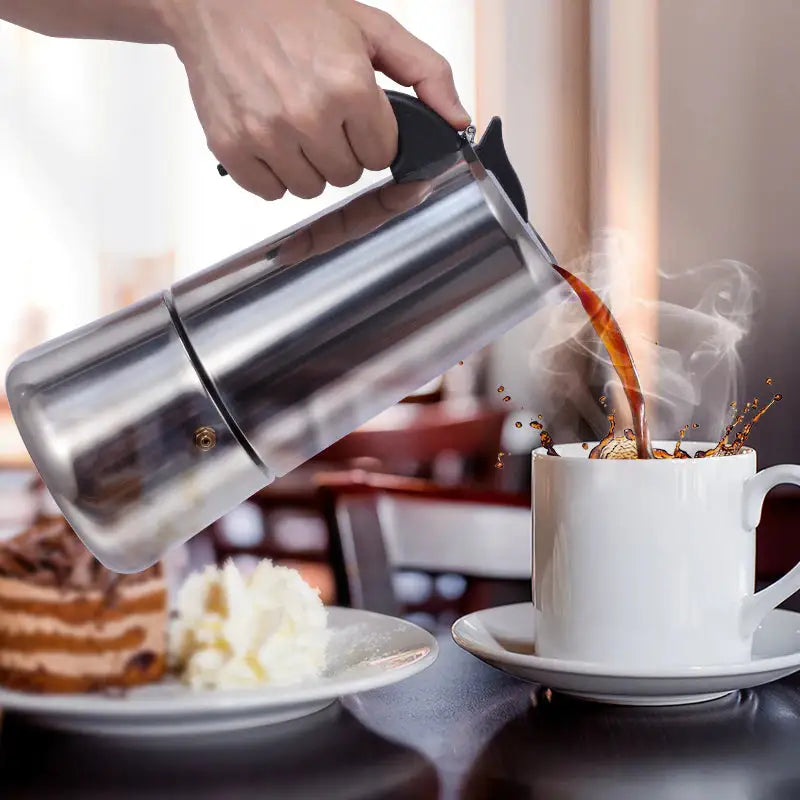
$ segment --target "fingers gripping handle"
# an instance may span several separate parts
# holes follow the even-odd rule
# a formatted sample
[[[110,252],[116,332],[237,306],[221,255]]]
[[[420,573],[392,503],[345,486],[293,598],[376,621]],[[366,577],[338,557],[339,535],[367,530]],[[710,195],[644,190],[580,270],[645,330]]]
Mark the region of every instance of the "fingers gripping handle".
[[[464,136],[451,127],[443,118],[417,98],[407,94],[386,89],[386,94],[396,118],[398,127],[398,151],[391,166],[392,175],[398,182],[417,173],[446,155],[458,152],[465,142]],[[217,170],[222,177],[227,176],[228,172],[222,164],[217,164]]]
[[[745,529],[754,529],[760,521],[764,499],[771,489],[781,484],[792,484],[800,486],[800,465],[779,465],[763,470],[747,480],[744,487],[743,504],[743,516]],[[745,599],[741,614],[741,630],[743,635],[748,636],[752,633],[768,613],[800,588],[800,563],[797,563],[787,574],[764,589]]]

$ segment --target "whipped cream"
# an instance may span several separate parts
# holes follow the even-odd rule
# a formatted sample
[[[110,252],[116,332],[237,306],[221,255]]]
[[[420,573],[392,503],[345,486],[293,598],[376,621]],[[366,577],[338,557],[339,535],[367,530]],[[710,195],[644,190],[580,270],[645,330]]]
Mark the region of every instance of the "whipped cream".
[[[270,684],[296,683],[319,675],[325,666],[325,654],[330,635],[326,627],[327,613],[316,590],[310,587],[295,570],[263,560],[249,576],[244,576],[230,560],[221,569],[213,566],[189,576],[181,588],[177,599],[177,615],[170,630],[169,651],[172,665],[180,671],[183,680],[194,688],[244,688]]]

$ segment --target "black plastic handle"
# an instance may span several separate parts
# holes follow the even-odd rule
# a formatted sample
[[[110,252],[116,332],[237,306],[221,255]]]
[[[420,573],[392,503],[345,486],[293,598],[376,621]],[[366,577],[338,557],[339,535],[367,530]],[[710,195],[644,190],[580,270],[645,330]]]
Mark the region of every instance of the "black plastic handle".
[[[464,144],[464,137],[454,129],[439,115],[416,97],[387,89],[386,93],[396,117],[398,126],[398,152],[391,166],[392,175],[398,182],[422,170],[428,165],[451,153],[456,153]],[[228,172],[222,164],[217,164],[217,170],[221,176],[227,176]]]
[[[396,117],[398,126],[398,152],[390,168],[394,178],[398,183],[411,176],[419,174],[428,166],[448,155],[457,153],[465,143],[465,138],[436,112],[414,96],[387,89],[386,93]]]

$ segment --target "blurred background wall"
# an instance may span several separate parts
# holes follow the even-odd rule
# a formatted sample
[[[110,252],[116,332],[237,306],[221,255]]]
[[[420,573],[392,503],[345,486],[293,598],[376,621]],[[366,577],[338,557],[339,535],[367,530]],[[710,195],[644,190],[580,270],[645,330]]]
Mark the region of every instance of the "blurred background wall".
[[[614,229],[627,241],[628,257],[608,259],[604,287],[619,312],[648,387],[663,381],[662,358],[649,346],[660,334],[655,302],[663,291],[662,270],[679,271],[724,257],[751,264],[761,285],[751,330],[741,347],[746,379],[735,400],[757,393],[768,373],[787,399],[755,435],[764,463],[796,458],[800,380],[795,378],[792,331],[798,294],[796,217],[800,211],[796,135],[800,97],[800,57],[794,44],[800,28],[800,6],[793,0],[514,0],[387,0],[377,3],[450,59],[465,106],[474,110],[480,133],[491,115],[502,115],[512,156],[528,194],[531,221],[561,260],[569,261],[594,250],[601,232]],[[193,112],[181,67],[168,48],[51,40],[0,23],[0,154],[0,258],[5,312],[0,316],[0,367],[23,349],[145,295],[308,216],[351,190],[330,190],[312,202],[289,198],[267,205],[218,177]],[[568,431],[575,429],[574,416],[588,413],[570,400],[575,386],[550,381],[532,353],[551,321],[542,317],[516,329],[490,350],[484,389],[502,381]],[[670,288],[677,300],[691,307],[697,287]],[[17,447],[10,427],[0,446],[9,451]],[[585,358],[576,360],[574,369],[592,372]]]
[[[800,148],[796,134],[800,121],[800,4],[787,0],[756,3],[745,0],[669,0],[658,5],[660,176],[659,193],[659,258],[664,266],[692,266],[724,256],[751,264],[757,274],[758,288],[751,334],[742,341],[741,353],[745,379],[743,398],[764,392],[764,377],[771,376],[787,399],[753,434],[762,464],[796,460],[800,454],[800,372],[794,346],[798,336],[798,302],[800,298],[800,181]]]

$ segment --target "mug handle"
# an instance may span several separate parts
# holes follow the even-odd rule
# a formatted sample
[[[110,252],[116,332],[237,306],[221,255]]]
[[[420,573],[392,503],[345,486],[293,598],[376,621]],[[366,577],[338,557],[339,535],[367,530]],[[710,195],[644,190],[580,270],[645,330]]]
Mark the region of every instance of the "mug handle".
[[[740,621],[741,634],[750,637],[766,615],[800,588],[800,562],[785,575],[765,588],[746,598],[742,606]],[[743,515],[745,529],[755,529],[760,521],[764,499],[771,489],[781,484],[792,484],[800,486],[800,466],[787,464],[770,467],[763,470],[746,480],[744,485],[743,504]]]

